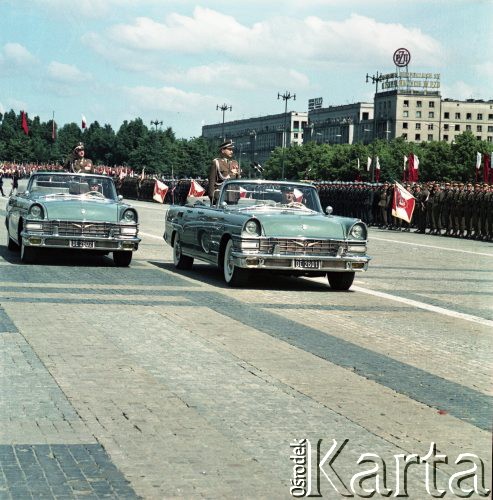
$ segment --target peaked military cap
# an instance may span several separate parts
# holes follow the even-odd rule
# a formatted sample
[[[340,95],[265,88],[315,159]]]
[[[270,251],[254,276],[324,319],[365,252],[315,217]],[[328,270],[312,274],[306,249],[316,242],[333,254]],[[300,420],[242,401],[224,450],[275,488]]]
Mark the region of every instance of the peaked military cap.
[[[80,150],[84,150],[84,144],[81,142],[80,142],[75,146],[74,151]]]
[[[234,148],[234,144],[232,140],[227,140],[221,144],[218,149],[220,150],[225,149],[232,149]]]

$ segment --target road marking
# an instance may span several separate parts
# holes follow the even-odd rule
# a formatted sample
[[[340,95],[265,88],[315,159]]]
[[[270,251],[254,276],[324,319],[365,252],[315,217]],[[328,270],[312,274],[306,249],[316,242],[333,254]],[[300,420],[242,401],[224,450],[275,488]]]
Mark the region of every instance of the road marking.
[[[449,248],[438,246],[433,245],[421,244],[409,242],[405,242],[397,240],[381,238],[372,236],[368,239],[371,241],[373,239],[381,241],[396,243],[407,245],[436,249],[470,254],[491,257],[493,257],[493,254],[489,253],[484,253],[465,250]]]
[[[387,293],[377,291],[353,285],[352,290],[382,298],[399,302],[415,307],[437,313],[455,318],[477,323],[486,326],[493,326],[493,321],[483,318],[467,314],[454,311],[440,307],[409,299],[392,295]]]
[[[137,233],[141,236],[144,236],[164,241],[163,236],[158,236],[143,232],[139,231],[139,233]]]

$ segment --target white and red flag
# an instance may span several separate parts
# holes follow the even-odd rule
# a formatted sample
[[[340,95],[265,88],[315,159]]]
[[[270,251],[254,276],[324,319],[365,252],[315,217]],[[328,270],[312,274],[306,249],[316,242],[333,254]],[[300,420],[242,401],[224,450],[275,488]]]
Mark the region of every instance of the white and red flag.
[[[418,156],[413,153],[412,152],[409,156],[408,171],[408,178],[407,180],[411,182],[417,182],[419,177],[419,160]]]
[[[303,194],[299,189],[295,188],[294,189],[293,191],[294,197],[295,202],[301,203],[303,200]]]
[[[401,185],[397,182],[395,182],[394,189],[393,201],[392,206],[392,215],[397,218],[404,220],[409,223],[411,221],[415,205],[415,199],[413,195],[409,192]]]
[[[479,170],[481,166],[482,158],[482,156],[480,152],[477,152],[476,161],[476,169]]]
[[[375,174],[375,181],[378,182],[379,182],[380,178],[380,172],[381,168],[380,165],[379,158],[377,155],[376,159]]]
[[[370,166],[371,168],[372,161],[371,157],[368,157],[367,160],[367,169],[368,173],[370,170]]]
[[[200,197],[204,195],[205,194],[205,190],[197,181],[193,180],[191,182],[189,191],[188,196],[191,197]]]
[[[247,194],[248,191],[244,188],[241,186],[240,186],[239,190],[240,196],[240,198],[246,198]]]
[[[85,116],[83,115],[82,114],[81,124],[81,128],[84,129],[85,129],[87,125],[87,121]]]
[[[153,199],[158,202],[160,203],[164,203],[165,198],[168,191],[168,186],[162,182],[156,179],[155,183],[153,195]]]

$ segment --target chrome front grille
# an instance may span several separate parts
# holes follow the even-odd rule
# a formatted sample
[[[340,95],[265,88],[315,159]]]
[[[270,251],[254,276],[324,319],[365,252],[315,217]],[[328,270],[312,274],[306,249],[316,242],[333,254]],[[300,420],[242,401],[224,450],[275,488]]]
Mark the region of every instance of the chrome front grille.
[[[107,238],[111,236],[116,236],[120,235],[120,230],[119,225],[103,222],[86,222],[64,221],[45,221],[43,224],[43,232],[55,235],[74,237],[90,237]]]
[[[312,239],[298,239],[271,238],[260,240],[260,253],[269,253],[275,255],[292,255],[315,256],[336,256],[341,246],[345,252],[347,248],[347,243],[343,241],[320,240]]]

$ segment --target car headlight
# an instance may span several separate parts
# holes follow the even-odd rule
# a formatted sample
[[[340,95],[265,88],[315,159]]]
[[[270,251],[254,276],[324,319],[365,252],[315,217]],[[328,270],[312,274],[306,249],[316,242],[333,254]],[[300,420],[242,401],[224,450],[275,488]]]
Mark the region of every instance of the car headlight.
[[[245,224],[243,228],[242,235],[243,236],[251,237],[252,236],[260,236],[261,234],[260,224],[257,220],[253,219],[249,219]]]
[[[28,212],[28,216],[31,218],[38,219],[42,219],[43,217],[43,210],[41,206],[39,205],[32,205],[29,210]]]
[[[122,216],[122,220],[126,222],[136,222],[137,220],[137,213],[132,209],[126,209]]]
[[[366,229],[364,225],[360,223],[357,223],[351,228],[349,236],[352,238],[357,239],[366,239]]]

